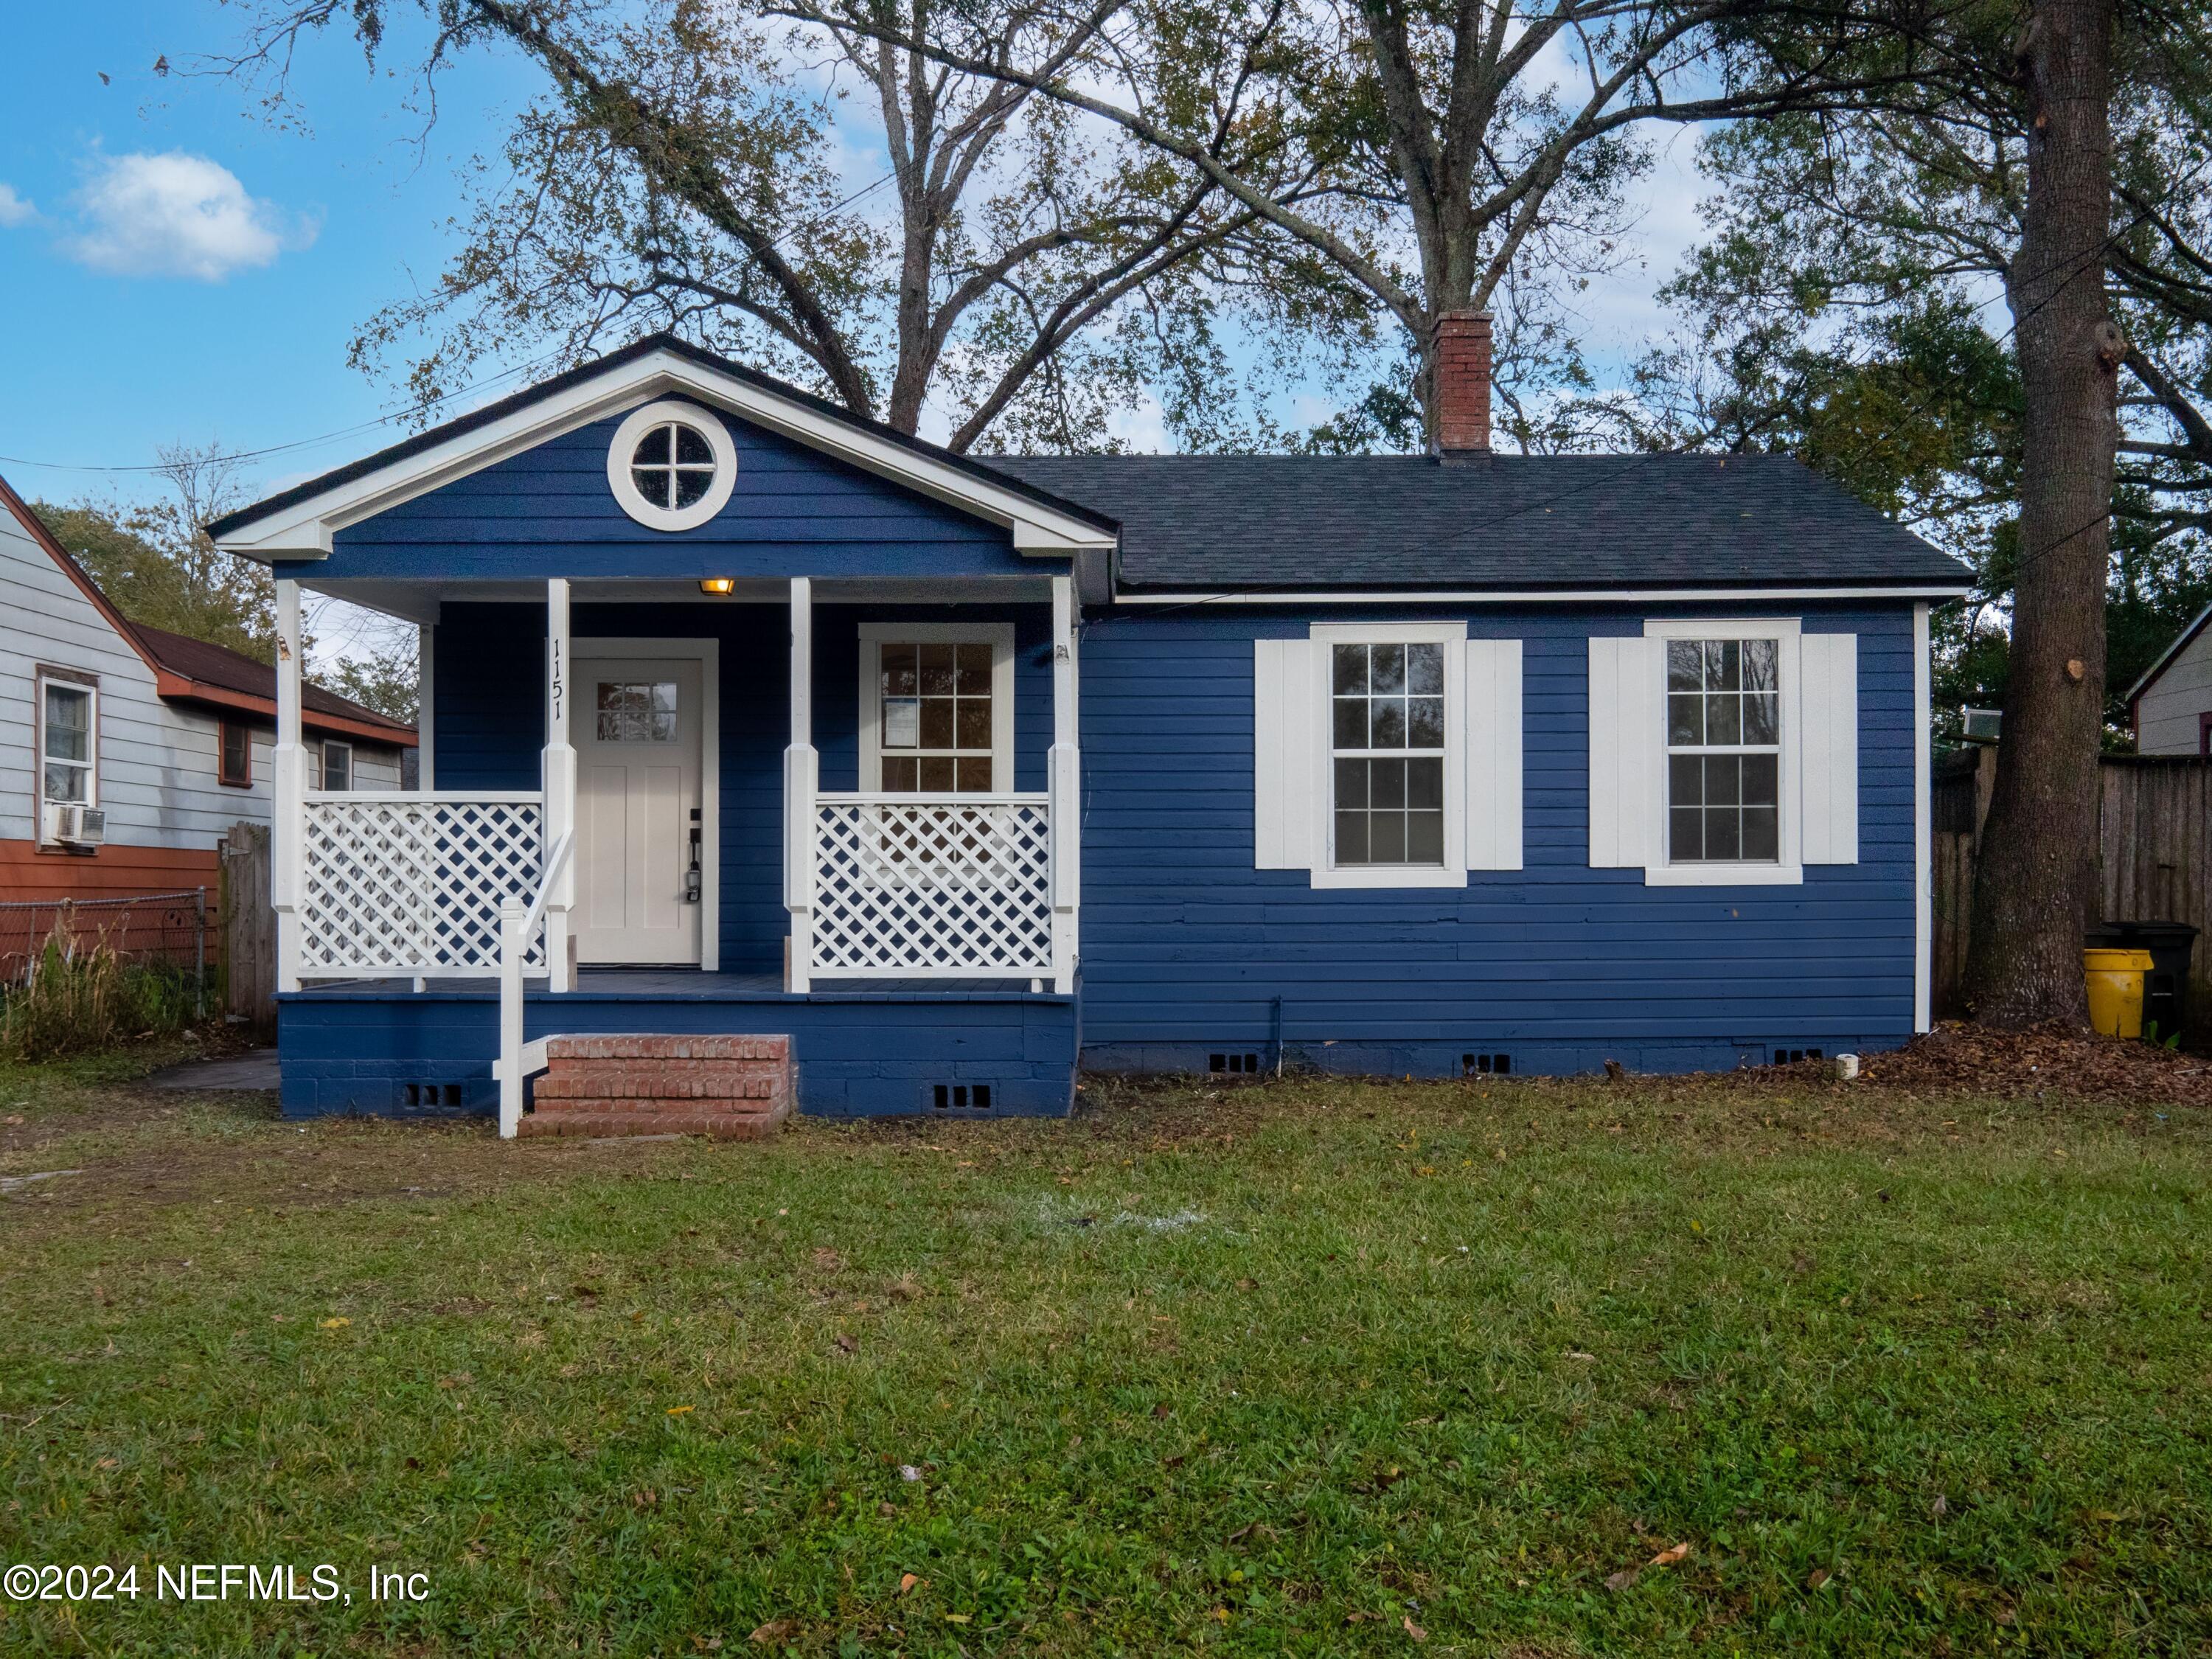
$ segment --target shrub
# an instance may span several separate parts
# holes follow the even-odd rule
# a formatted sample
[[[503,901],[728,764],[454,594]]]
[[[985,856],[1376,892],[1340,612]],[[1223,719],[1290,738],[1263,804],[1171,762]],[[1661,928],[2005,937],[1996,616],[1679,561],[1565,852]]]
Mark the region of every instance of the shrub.
[[[193,1023],[200,991],[192,971],[166,962],[127,963],[101,939],[85,943],[64,923],[58,924],[26,969],[20,982],[0,994],[0,1050],[18,1060],[34,1060],[104,1048],[137,1037],[173,1033]]]

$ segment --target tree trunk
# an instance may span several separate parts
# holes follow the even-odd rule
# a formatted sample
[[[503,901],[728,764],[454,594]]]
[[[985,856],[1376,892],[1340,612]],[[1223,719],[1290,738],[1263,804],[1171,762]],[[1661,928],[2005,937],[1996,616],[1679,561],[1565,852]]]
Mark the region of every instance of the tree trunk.
[[[2117,437],[2116,373],[2125,348],[2108,315],[2106,281],[2112,158],[2110,109],[2114,0],[2038,0],[2020,52],[2029,114],[2028,191],[2023,234],[2008,284],[2025,400],[2020,544],[2002,736],[1978,878],[1968,996],[1978,1022],[2008,1028],[2051,1020],[2084,1025],[2087,1011],[2079,951],[2096,900],[2097,795],[2106,665],[2104,611]]]

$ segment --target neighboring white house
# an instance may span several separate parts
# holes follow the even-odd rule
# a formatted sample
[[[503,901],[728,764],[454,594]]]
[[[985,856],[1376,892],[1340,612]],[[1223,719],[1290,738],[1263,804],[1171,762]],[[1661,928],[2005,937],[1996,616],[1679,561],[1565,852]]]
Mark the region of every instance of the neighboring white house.
[[[2139,754],[2212,757],[2212,605],[2205,607],[2129,692],[2130,709]]]
[[[0,901],[121,896],[216,885],[216,842],[234,823],[270,820],[275,670],[232,650],[127,622],[3,480],[0,480]],[[327,774],[334,787],[392,789],[401,786],[403,757],[416,742],[414,728],[315,687],[302,696],[313,787]]]

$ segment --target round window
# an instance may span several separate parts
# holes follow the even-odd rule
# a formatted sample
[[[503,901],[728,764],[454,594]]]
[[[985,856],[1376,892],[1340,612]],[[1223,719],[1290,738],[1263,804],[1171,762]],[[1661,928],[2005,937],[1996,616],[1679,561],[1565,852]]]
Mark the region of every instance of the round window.
[[[708,520],[730,499],[736,468],[735,448],[721,422],[702,407],[669,401],[635,410],[618,427],[608,457],[610,481],[618,501],[631,518],[654,529],[674,531],[693,528]]]

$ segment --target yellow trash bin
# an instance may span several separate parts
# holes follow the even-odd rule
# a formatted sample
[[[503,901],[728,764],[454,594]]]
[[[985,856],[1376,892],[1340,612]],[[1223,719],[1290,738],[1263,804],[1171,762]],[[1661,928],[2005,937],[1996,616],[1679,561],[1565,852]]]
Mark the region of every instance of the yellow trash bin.
[[[2102,1034],[2128,1038],[2141,1037],[2146,975],[2154,964],[2150,953],[2138,950],[2090,948],[2082,952],[2090,1016],[2094,1030]]]

